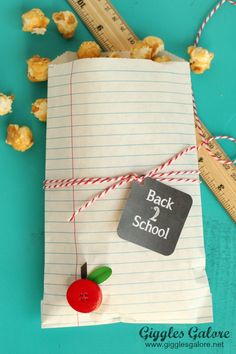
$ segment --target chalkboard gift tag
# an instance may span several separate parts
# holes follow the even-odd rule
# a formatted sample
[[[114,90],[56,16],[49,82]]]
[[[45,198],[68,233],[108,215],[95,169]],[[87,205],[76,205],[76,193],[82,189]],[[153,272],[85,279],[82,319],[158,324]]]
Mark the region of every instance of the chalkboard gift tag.
[[[192,204],[192,197],[186,193],[155,180],[151,178],[146,178],[143,183],[134,182],[129,196],[118,226],[117,233],[121,238],[157,252],[167,256],[172,254],[174,251]]]

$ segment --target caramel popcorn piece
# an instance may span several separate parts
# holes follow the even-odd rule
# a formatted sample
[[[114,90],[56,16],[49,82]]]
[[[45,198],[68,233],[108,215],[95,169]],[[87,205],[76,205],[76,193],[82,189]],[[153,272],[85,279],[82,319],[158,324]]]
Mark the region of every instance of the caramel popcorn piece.
[[[34,142],[32,133],[29,127],[25,126],[19,127],[19,125],[14,124],[10,124],[7,129],[7,136],[6,143],[12,146],[15,150],[23,152],[32,147],[32,146]]]
[[[43,35],[45,33],[47,29],[47,25],[48,25],[50,21],[40,9],[36,8],[35,8],[31,10],[22,15],[23,28],[23,31],[28,32],[35,34]]]
[[[165,62],[169,62],[172,61],[171,57],[167,55],[161,55],[163,56],[158,56],[154,58],[153,57],[153,61],[161,63]]]
[[[84,41],[80,46],[77,52],[77,55],[79,59],[86,58],[91,58],[100,57],[101,51],[101,49],[97,43],[93,41]]]
[[[31,113],[33,113],[35,117],[39,119],[40,121],[45,122],[47,118],[47,99],[45,98],[39,98],[41,99],[37,99],[32,105],[32,109]]]
[[[158,53],[164,50],[164,43],[162,39],[158,37],[153,36],[149,36],[144,38],[143,43],[147,45],[147,46],[151,48],[152,52],[151,53],[151,58],[153,58],[158,55]]]
[[[142,41],[138,41],[131,47],[130,56],[131,58],[140,59],[151,59],[152,55],[152,48],[147,44]]]
[[[50,59],[48,58],[42,58],[38,55],[35,55],[27,61],[28,67],[28,78],[30,81],[37,82],[46,81],[48,78],[48,66],[50,62]]]
[[[189,48],[188,46],[188,53],[190,56],[190,66],[192,71],[197,74],[201,74],[206,70],[210,68],[210,66],[211,62],[214,57],[214,54],[208,51],[208,50],[201,47],[190,46]]]
[[[57,27],[59,32],[61,33],[63,37],[68,39],[73,37],[77,27],[78,23],[78,22],[75,16],[72,12],[68,11],[60,11],[62,12],[57,12],[53,13],[52,17]]]
[[[5,95],[2,93],[0,93],[0,116],[3,116],[7,114],[12,112],[12,105],[14,98],[14,96],[13,95],[9,96]]]

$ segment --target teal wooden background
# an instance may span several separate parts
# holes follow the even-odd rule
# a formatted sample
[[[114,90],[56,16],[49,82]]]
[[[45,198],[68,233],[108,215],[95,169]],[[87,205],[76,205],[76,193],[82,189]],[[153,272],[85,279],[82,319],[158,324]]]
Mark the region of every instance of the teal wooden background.
[[[26,59],[36,53],[52,58],[66,50],[75,50],[83,40],[88,40],[92,37],[80,22],[76,37],[69,42],[60,37],[52,22],[46,36],[34,36],[21,31],[21,14],[34,6],[42,8],[49,17],[53,11],[69,8],[65,0],[13,0],[1,1],[0,14],[0,92],[12,93],[16,96],[13,113],[0,119],[0,178],[1,222],[0,226],[1,246],[0,268],[1,276],[1,291],[0,352],[4,354],[45,354],[72,353],[99,354],[122,353],[137,354],[155,351],[168,353],[172,350],[146,348],[138,333],[142,325],[119,324],[108,326],[44,330],[40,330],[40,302],[43,290],[44,206],[44,194],[42,188],[42,182],[44,177],[45,141],[45,126],[30,114],[31,103],[37,98],[46,95],[46,84],[31,84],[26,77]],[[236,7],[226,4],[217,14],[208,26],[202,37],[201,44],[215,53],[212,69],[202,76],[193,76],[193,86],[200,115],[213,134],[236,134],[236,88],[235,83],[236,39]],[[231,330],[231,338],[224,341],[224,347],[204,349],[192,349],[192,353],[214,353],[232,354],[236,352],[236,315],[235,311],[236,285],[235,267],[236,227],[205,185],[201,185],[207,260],[207,269],[214,302],[214,330]],[[216,2],[211,0],[131,0],[127,1],[113,0],[113,3],[138,35],[142,37],[151,34],[160,36],[164,39],[168,50],[186,58],[186,47],[192,43],[197,29],[203,18]],[[18,153],[5,144],[6,128],[9,123],[27,124],[32,128],[35,140],[34,148],[25,153]],[[236,148],[227,143],[223,144],[232,157]],[[154,330],[168,329],[170,326],[153,325]],[[187,330],[190,326],[174,326],[179,330]],[[179,349],[175,351],[182,353],[189,349]],[[208,328],[202,325],[198,328]]]

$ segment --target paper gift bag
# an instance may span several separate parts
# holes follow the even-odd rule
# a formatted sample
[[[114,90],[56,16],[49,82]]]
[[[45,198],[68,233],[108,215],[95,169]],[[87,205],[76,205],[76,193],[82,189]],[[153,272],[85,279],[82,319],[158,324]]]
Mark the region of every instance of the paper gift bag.
[[[118,322],[143,323],[199,323],[212,321],[212,301],[205,269],[205,260],[200,189],[199,184],[173,182],[168,184],[191,195],[193,203],[173,255],[166,256],[122,239],[117,235],[117,227],[131,187],[131,183],[123,185],[100,199],[77,216],[73,222],[68,222],[71,213],[85,201],[90,199],[110,184],[79,186],[45,191],[45,261],[44,294],[42,304],[42,328],[104,324]],[[46,179],[63,179],[79,177],[100,177],[115,176],[133,172],[141,175],[170,158],[185,147],[196,144],[189,63],[175,59],[167,63],[157,63],[149,60],[104,58],[73,60],[74,56],[64,58],[64,64],[55,62],[49,67],[47,139],[46,156]],[[89,271],[104,264],[112,268],[113,274],[106,283],[102,284],[103,300],[99,309],[90,313],[78,313],[69,306],[66,299],[66,292],[70,284],[76,279],[80,278],[80,266],[87,262]],[[166,170],[189,170],[198,169],[196,150],[180,158]]]

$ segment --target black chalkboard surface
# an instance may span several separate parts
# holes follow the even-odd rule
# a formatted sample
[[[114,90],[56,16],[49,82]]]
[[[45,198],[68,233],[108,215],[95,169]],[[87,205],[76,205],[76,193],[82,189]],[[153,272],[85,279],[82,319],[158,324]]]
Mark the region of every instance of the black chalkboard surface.
[[[146,178],[143,184],[134,182],[129,196],[118,226],[117,233],[121,238],[157,252],[167,256],[172,254],[174,251],[192,204],[192,197],[189,195],[177,189],[150,178]]]

